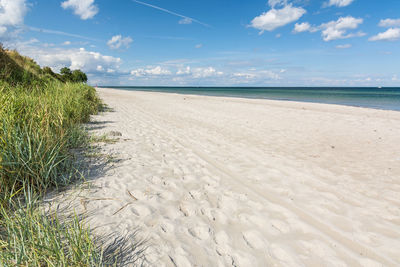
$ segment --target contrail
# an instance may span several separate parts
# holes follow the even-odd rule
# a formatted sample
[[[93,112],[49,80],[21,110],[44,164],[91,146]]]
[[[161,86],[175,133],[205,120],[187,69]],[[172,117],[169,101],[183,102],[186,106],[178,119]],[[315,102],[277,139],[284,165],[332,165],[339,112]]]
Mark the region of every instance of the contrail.
[[[93,41],[100,42],[100,40],[84,36],[76,34],[68,33],[60,31],[54,30],[45,29],[28,26],[25,26],[21,28],[28,30],[38,32],[52,34],[67,36],[77,38]]]
[[[136,0],[132,0],[132,1],[137,3],[143,5],[159,10],[165,12],[179,17],[185,19],[195,22],[206,27],[211,27],[210,25],[197,20],[190,17],[185,16],[163,8],[150,4],[146,3]]]

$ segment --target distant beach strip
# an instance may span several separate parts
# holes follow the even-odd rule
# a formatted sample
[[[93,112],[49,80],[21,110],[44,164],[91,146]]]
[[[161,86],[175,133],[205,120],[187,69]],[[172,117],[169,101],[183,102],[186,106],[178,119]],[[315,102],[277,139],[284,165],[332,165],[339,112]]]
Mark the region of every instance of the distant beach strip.
[[[350,87],[346,88],[310,87],[129,87],[105,86],[102,88],[110,88],[133,91],[140,91],[159,92],[185,94],[231,97],[262,99],[279,100],[304,102],[333,104],[369,108],[400,111],[400,88],[370,88]]]

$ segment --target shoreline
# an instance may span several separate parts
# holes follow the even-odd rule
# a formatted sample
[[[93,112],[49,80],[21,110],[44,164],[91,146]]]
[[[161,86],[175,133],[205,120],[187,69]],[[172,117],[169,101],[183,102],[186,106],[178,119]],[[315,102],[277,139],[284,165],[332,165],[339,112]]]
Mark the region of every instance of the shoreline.
[[[307,100],[284,98],[268,98],[267,96],[263,97],[240,95],[223,95],[208,93],[207,92],[203,93],[199,92],[200,93],[188,92],[161,91],[153,90],[140,90],[140,88],[152,88],[175,89],[173,88],[182,89],[199,89],[203,87],[150,87],[131,87],[133,88],[138,88],[134,90],[129,90],[130,87],[119,87],[121,88],[113,87],[99,87],[97,88],[109,90],[132,91],[155,93],[162,93],[182,95],[198,96],[220,97],[245,99],[266,100],[274,101],[291,102],[306,103],[317,104],[334,105],[350,107],[372,109],[376,110],[380,110],[393,111],[400,112],[400,107],[398,110],[388,107],[381,107],[370,105],[366,105],[346,103],[330,102],[327,100],[324,102],[320,102],[311,100]],[[280,90],[285,89],[311,89],[313,90],[321,88],[319,87],[287,87],[282,88],[276,88]],[[334,90],[351,89],[363,90],[364,89],[378,89],[374,87],[363,88],[365,87],[358,88],[346,87],[341,88],[333,88]],[[219,89],[242,89],[242,87],[216,87]],[[276,89],[273,87],[269,88],[269,87],[263,88],[265,87],[249,87],[249,89]],[[400,89],[396,87],[391,88],[383,88],[386,89]],[[333,89],[329,87],[326,87],[321,90],[329,89]],[[204,87],[206,89],[215,87]]]
[[[398,253],[400,249],[400,215],[398,195],[400,188],[400,129],[399,112],[334,105],[283,101],[159,93],[97,88],[99,95],[115,111],[95,116],[96,128],[94,132],[101,135],[115,130],[122,134],[119,142],[102,146],[102,152],[118,158],[111,169],[93,180],[96,191],[90,193],[90,199],[107,198],[116,200],[87,202],[87,208],[91,213],[90,224],[105,233],[114,231],[125,234],[134,229],[140,229],[140,234],[152,240],[147,259],[158,266],[224,265],[249,266],[281,265],[286,266],[348,265],[357,266],[394,266],[400,264]]]

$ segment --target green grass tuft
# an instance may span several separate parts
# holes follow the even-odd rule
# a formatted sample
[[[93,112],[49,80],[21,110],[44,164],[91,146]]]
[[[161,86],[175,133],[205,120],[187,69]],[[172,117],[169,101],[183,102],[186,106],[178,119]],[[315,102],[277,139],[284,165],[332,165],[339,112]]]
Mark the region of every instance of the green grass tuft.
[[[0,222],[0,266],[102,266],[103,260],[103,253],[101,248],[94,243],[90,232],[86,226],[79,220],[78,215],[71,218],[59,218],[57,213],[52,214],[41,212],[37,205],[33,204],[28,204],[26,208],[13,207],[13,209],[1,207],[0,212],[1,221]]]

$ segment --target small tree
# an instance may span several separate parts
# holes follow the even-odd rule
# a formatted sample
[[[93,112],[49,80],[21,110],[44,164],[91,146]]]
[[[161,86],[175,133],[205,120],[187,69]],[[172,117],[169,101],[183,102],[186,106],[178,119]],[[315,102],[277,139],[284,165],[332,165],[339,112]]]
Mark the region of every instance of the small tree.
[[[71,75],[72,73],[72,71],[67,67],[63,67],[60,71],[61,74],[64,75]]]
[[[62,78],[65,82],[69,82],[73,81],[72,71],[67,67],[63,67],[60,71],[61,76],[62,74]]]
[[[86,83],[88,80],[87,75],[83,72],[80,70],[74,70],[72,73],[72,80],[75,82]]]

